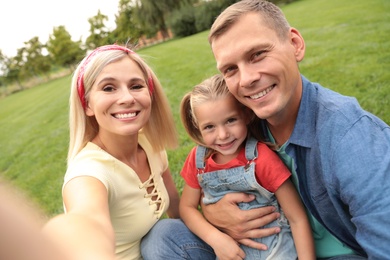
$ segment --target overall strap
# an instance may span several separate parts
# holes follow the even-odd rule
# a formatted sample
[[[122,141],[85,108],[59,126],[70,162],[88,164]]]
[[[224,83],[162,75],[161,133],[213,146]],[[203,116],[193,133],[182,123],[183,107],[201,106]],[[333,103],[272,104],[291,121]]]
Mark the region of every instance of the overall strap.
[[[245,149],[245,154],[246,158],[248,161],[249,162],[257,158],[258,156],[257,146],[258,140],[253,137],[249,135],[246,142]]]
[[[198,170],[198,172],[204,172],[205,164],[205,163],[204,159],[206,154],[207,148],[203,146],[198,145],[196,149],[196,154],[195,158],[196,162],[196,167]]]
[[[257,158],[258,154],[257,147],[258,140],[251,136],[248,136],[245,146],[245,155],[247,160],[249,165],[253,160]],[[196,167],[198,170],[198,172],[204,172],[205,165],[205,161],[204,160],[207,150],[207,148],[203,146],[198,145],[196,148],[196,154],[195,158],[196,162]]]

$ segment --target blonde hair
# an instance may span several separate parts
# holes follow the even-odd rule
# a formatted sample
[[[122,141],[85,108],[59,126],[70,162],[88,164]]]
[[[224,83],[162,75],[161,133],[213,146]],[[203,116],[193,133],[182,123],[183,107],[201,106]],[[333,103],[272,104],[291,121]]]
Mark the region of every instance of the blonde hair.
[[[143,72],[146,82],[148,82],[148,87],[152,89],[151,93],[152,105],[150,118],[142,130],[152,145],[154,150],[159,151],[169,148],[176,148],[178,143],[176,128],[169,104],[168,100],[158,79],[155,74],[142,58],[137,54],[133,52],[127,52],[119,48],[117,49],[109,49],[95,53],[94,58],[85,57],[76,69],[73,76],[71,84],[69,118],[70,139],[67,159],[69,163],[85,145],[95,137],[99,130],[98,124],[95,118],[86,116],[78,91],[78,80],[82,78],[84,90],[84,96],[87,103],[90,91],[96,79],[100,73],[107,65],[122,59],[128,57],[135,62]],[[149,77],[153,82],[154,86],[150,86]]]
[[[240,17],[246,14],[251,13],[256,13],[263,18],[263,22],[271,29],[275,31],[281,41],[287,39],[288,33],[290,28],[291,28],[285,16],[279,7],[272,3],[268,1],[262,0],[243,0],[233,4],[227,8],[217,17],[212,26],[209,33],[208,39],[210,44],[217,38],[221,35],[228,31],[230,27],[238,21]]]

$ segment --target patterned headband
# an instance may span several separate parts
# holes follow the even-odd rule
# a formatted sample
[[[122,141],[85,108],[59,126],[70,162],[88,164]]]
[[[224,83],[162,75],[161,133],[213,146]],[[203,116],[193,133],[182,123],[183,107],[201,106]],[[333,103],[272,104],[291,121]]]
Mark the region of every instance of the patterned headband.
[[[97,48],[88,55],[81,66],[77,80],[77,89],[79,98],[84,109],[86,109],[85,91],[84,82],[84,75],[86,67],[94,56],[95,56],[99,53],[109,50],[121,50],[127,53],[137,55],[134,51],[125,47],[114,44],[112,45],[108,45],[102,46]],[[151,94],[153,93],[154,87],[154,83],[151,75],[148,72],[148,85],[150,93]]]

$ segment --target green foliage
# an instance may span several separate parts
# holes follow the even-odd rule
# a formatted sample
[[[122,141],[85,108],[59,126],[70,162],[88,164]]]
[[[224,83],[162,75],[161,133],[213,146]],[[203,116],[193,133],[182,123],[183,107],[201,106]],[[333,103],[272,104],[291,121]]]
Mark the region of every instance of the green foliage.
[[[76,42],[72,41],[71,36],[66,30],[64,26],[53,27],[53,33],[49,37],[46,47],[51,57],[55,64],[61,66],[65,67],[69,67],[79,61],[86,52],[81,47],[81,40]]]
[[[390,81],[390,26],[389,20],[390,1],[384,0],[302,0],[282,7],[292,26],[298,28],[305,38],[307,47],[306,56],[300,65],[302,73],[311,80],[320,82],[324,86],[347,95],[356,96],[363,108],[381,117],[385,122],[390,123],[390,89],[388,85]],[[39,203],[49,216],[62,212],[61,186],[66,167],[65,163],[68,139],[68,103],[70,80],[69,76],[8,96],[0,101],[0,150],[2,155],[0,159],[0,175],[24,190],[31,199]],[[168,151],[170,166],[177,187],[181,190],[183,186],[183,181],[179,174],[182,164],[193,144],[183,129],[179,117],[179,104],[183,95],[196,84],[215,73],[215,62],[207,41],[208,30],[191,36],[166,42],[140,50],[139,54],[146,59],[158,76],[168,96],[179,132],[180,147],[174,151]]]
[[[113,43],[119,43],[123,44],[127,43],[136,44],[139,39],[143,33],[143,31],[139,24],[136,20],[136,16],[134,14],[135,8],[130,5],[131,0],[120,0],[119,9],[119,13],[116,17],[116,28],[109,34],[110,42]]]
[[[105,22],[108,21],[108,17],[106,15],[102,14],[100,10],[99,9],[97,15],[94,16],[88,19],[88,21],[90,24],[90,35],[87,37],[86,42],[87,49],[94,49],[99,46],[103,45],[110,44],[108,36],[109,36],[109,32],[106,26],[105,27]]]
[[[195,8],[191,5],[185,5],[180,8],[172,12],[172,15],[169,21],[169,24],[174,35],[178,37],[183,37],[195,34],[197,31],[195,23],[196,22],[195,15]]]
[[[221,4],[217,1],[211,1],[209,2],[203,2],[196,7],[195,12],[195,17],[196,23],[195,21],[196,28],[198,32],[204,31],[210,29],[211,26],[215,19],[221,11],[222,9]]]
[[[18,53],[21,57],[20,62],[21,60],[21,66],[20,75],[24,76],[21,78],[27,78],[40,75],[41,74],[46,74],[50,70],[51,66],[51,62],[49,57],[42,54],[42,52],[44,45],[39,41],[38,37],[34,37],[25,43],[25,47],[20,50],[22,51]]]
[[[172,9],[176,9],[180,4],[180,0],[162,0],[158,1],[150,0],[138,0],[137,3],[135,15],[137,16],[137,21],[141,22],[141,26],[150,34],[147,36],[153,36],[159,31],[161,32],[164,38],[169,38],[168,32],[168,28],[166,18],[169,14]]]

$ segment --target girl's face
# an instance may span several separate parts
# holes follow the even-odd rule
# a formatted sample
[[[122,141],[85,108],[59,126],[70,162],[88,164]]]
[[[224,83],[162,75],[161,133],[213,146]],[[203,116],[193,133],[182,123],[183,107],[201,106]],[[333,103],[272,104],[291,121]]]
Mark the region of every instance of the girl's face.
[[[237,101],[231,94],[226,97],[213,101],[208,101],[198,105],[195,109],[195,114],[197,118],[199,128],[205,144],[206,146],[215,150],[225,156],[229,156],[233,157],[237,155],[242,144],[245,140],[247,136],[247,120],[245,116],[244,111]]]
[[[151,99],[148,88],[141,70],[135,62],[128,57],[124,58],[108,65],[101,71],[90,91],[86,112],[87,116],[94,116],[99,124],[99,133],[105,132],[105,133],[124,136],[137,134],[140,129],[144,126],[149,119],[151,108]]]

